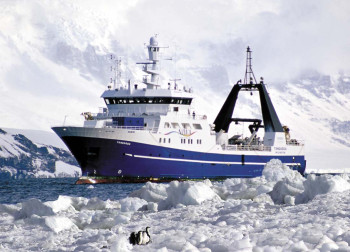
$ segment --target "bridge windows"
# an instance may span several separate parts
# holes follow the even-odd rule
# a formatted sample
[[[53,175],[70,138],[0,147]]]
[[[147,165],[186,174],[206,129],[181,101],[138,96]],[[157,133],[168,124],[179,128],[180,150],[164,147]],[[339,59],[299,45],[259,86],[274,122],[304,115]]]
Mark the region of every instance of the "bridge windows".
[[[105,102],[107,105],[114,104],[136,104],[134,103],[141,104],[175,104],[186,105],[190,105],[192,101],[192,98],[182,98],[162,97],[122,97],[124,98],[112,97],[108,98],[105,98]]]

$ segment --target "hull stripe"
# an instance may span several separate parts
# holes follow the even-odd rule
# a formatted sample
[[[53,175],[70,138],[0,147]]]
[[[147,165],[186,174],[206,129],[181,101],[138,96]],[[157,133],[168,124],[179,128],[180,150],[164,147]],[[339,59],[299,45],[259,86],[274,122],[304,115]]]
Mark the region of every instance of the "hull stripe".
[[[168,158],[162,157],[158,157],[139,155],[134,155],[126,153],[125,155],[130,156],[134,156],[132,157],[138,158],[151,159],[158,160],[175,161],[186,162],[197,163],[222,164],[231,165],[238,164],[242,164],[242,162],[232,162],[214,161],[196,160],[186,159]],[[266,164],[265,162],[245,162],[246,165],[259,165]],[[284,163],[287,165],[302,165],[299,163]]]

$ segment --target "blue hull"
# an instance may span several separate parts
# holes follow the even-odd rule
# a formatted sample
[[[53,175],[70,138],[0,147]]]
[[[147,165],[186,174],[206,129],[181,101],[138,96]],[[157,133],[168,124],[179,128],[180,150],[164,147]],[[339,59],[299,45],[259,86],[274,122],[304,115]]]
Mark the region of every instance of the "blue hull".
[[[201,179],[205,178],[218,179],[222,179],[236,177],[254,177],[261,176],[264,165],[272,159],[280,159],[283,163],[296,164],[289,166],[303,174],[305,170],[306,162],[304,156],[264,156],[256,155],[256,152],[252,152],[252,155],[238,155],[216,154],[182,150],[138,143],[96,138],[68,136],[63,136],[62,139],[66,144],[77,160],[81,167],[83,176],[115,177],[132,178],[185,179]]]

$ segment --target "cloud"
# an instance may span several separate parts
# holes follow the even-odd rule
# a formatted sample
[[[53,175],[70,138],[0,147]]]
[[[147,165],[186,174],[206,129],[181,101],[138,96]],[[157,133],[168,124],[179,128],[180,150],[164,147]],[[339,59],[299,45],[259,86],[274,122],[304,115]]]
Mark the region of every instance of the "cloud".
[[[232,56],[238,57],[237,50],[242,50],[242,44],[249,45],[253,48],[254,65],[256,69],[277,79],[286,79],[291,78],[306,68],[314,69],[327,74],[348,68],[350,55],[350,29],[350,18],[346,10],[350,10],[350,3],[346,0],[329,1],[323,0],[299,1],[289,1],[285,0],[275,1],[200,1],[165,1],[154,0],[150,1],[140,1],[133,7],[128,10],[127,21],[120,30],[124,40],[133,43],[143,41],[154,33],[160,33],[163,40],[170,44],[175,43],[186,51],[193,52],[192,58],[196,63],[196,56],[203,65],[221,61],[228,62],[235,61],[244,67],[244,60],[232,59]],[[221,53],[216,55],[211,52],[223,51],[223,47],[227,49],[226,57]],[[242,43],[237,47],[237,40]],[[211,48],[204,46],[210,44]]]

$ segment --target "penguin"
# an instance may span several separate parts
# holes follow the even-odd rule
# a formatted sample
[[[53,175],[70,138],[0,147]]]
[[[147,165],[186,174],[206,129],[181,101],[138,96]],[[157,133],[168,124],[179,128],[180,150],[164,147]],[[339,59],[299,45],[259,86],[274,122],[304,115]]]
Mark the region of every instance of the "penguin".
[[[140,245],[145,245],[151,242],[151,239],[149,231],[150,227],[146,227],[146,230],[144,231],[139,231],[137,235],[137,244]]]
[[[129,238],[129,240],[130,244],[135,245],[137,244],[137,239],[138,241],[137,237],[138,238],[136,233],[134,232],[132,232]]]

